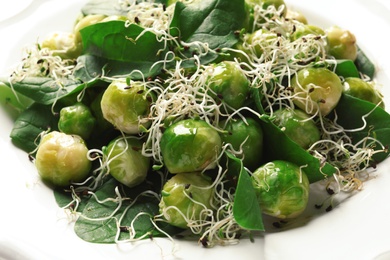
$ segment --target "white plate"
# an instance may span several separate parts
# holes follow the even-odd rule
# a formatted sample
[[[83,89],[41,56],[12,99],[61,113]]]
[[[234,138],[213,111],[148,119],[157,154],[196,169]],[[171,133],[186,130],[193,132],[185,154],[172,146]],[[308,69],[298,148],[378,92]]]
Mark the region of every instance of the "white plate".
[[[205,249],[195,243],[175,242],[176,254],[172,255],[173,244],[168,239],[158,239],[131,244],[121,247],[114,245],[98,245],[85,242],[78,238],[57,207],[51,191],[40,182],[33,165],[29,161],[26,154],[13,146],[8,138],[12,125],[12,120],[2,107],[0,113],[0,159],[1,165],[0,198],[0,259],[136,259],[140,257],[148,259],[244,259],[248,260],[255,259],[337,259],[390,259],[386,252],[390,251],[390,188],[390,160],[386,161],[379,166],[374,174],[375,178],[365,183],[362,191],[338,205],[333,211],[307,219],[301,226],[286,231],[274,232],[256,238],[254,243],[244,239],[239,245]],[[335,24],[348,29],[356,35],[359,45],[376,64],[378,72],[377,81],[383,85],[383,92],[390,109],[390,53],[387,40],[390,23],[390,3],[385,0],[342,0],[315,1],[305,0],[285,0],[288,6],[303,12],[311,23],[325,28]],[[5,76],[10,66],[20,59],[22,47],[56,30],[69,30],[81,7],[86,1],[74,0],[43,0],[35,1],[26,8],[0,21],[0,73]],[[9,1],[0,3],[0,9],[8,5]]]

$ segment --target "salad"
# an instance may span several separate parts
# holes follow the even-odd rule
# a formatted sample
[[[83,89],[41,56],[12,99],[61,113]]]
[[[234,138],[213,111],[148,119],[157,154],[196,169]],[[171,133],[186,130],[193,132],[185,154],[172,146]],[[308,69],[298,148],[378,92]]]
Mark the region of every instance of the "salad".
[[[14,144],[28,153],[43,181],[53,188],[56,201],[69,215],[78,236],[87,241],[97,243],[119,243],[162,236],[172,237],[183,234],[193,236],[205,247],[237,243],[240,237],[266,231],[262,217],[269,214],[278,225],[296,219],[306,208],[311,184],[325,180],[324,188],[332,197],[334,193],[360,191],[372,168],[387,157],[389,114],[385,111],[381,95],[374,84],[375,67],[358,47],[353,33],[337,26],[323,29],[309,23],[302,14],[290,9],[284,1],[118,1],[91,1],[85,5],[71,32],[56,32],[27,49],[25,57],[9,77],[2,79],[9,101],[18,114],[10,136]]]

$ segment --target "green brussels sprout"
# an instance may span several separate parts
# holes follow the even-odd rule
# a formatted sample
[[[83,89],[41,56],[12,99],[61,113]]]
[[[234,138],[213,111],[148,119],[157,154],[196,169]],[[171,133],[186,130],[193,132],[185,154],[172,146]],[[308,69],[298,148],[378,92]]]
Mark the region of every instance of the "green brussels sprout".
[[[89,138],[91,133],[94,128],[96,120],[87,106],[80,102],[70,106],[65,107],[60,110],[60,115],[58,123],[58,129],[62,132],[69,134],[78,135],[85,140]]]
[[[281,219],[297,217],[304,211],[307,205],[309,196],[309,182],[305,173],[296,165],[290,162],[279,160],[275,160],[260,167],[252,174],[252,183],[258,197],[258,201],[261,208],[265,214],[276,217]]]
[[[286,15],[286,19],[294,20],[299,22],[303,24],[308,24],[308,21],[304,15],[300,12],[296,10],[294,10],[288,9]]]
[[[159,205],[160,213],[162,214],[169,224],[185,229],[188,228],[188,224],[194,221],[200,221],[205,220],[207,216],[204,212],[211,208],[211,204],[213,197],[214,191],[211,180],[199,173],[193,172],[195,173],[181,173],[175,175],[165,183],[161,192],[162,196]]]
[[[273,123],[277,126],[292,140],[300,146],[305,149],[309,148],[312,144],[321,139],[320,131],[316,125],[313,119],[310,119],[310,116],[301,110],[295,109],[286,108],[284,109],[280,109],[274,112],[274,116]]]
[[[342,93],[343,87],[340,78],[333,72],[325,68],[306,68],[299,71],[292,77],[292,87],[295,94],[293,97],[294,104],[309,114],[315,114],[319,111],[322,116],[328,115],[335,107],[337,105]]]
[[[321,28],[320,27],[308,24],[304,24],[302,23],[297,25],[296,24],[295,30],[291,35],[290,37],[292,41],[294,41],[307,35],[324,36],[326,35],[325,31]]]
[[[262,7],[262,9],[266,10],[269,6],[275,6],[276,9],[279,9],[282,5],[284,9],[281,14],[284,18],[286,16],[287,12],[287,5],[286,5],[284,0],[245,0],[245,5],[247,12],[248,16],[246,19],[248,24],[244,27],[250,32],[254,30],[261,29],[256,27],[255,28],[253,27],[254,23],[254,10],[256,5],[258,5]],[[260,20],[256,22],[259,23],[264,23],[265,19],[264,18],[260,18]],[[271,18],[273,17],[269,17],[267,18]]]
[[[118,181],[123,184],[129,187],[133,187],[142,183],[145,179],[150,168],[150,158],[143,155],[141,151],[143,144],[141,140],[133,138],[127,138],[119,137],[110,142],[108,146],[104,148],[104,161],[109,169],[109,173]]]
[[[58,56],[64,59],[75,59],[81,54],[82,50],[81,45],[77,44],[75,34],[71,32],[54,32],[45,38],[41,43],[41,47],[50,49],[53,53],[53,54]]]
[[[253,46],[254,52],[257,57],[261,57],[261,56],[264,52],[264,50],[271,48],[272,51],[274,48],[274,44],[278,37],[277,34],[266,29],[260,29],[258,30],[257,30],[251,34],[246,38],[246,42],[252,46]]]
[[[349,31],[341,28],[337,26],[333,26],[326,30],[326,34],[328,43],[328,53],[332,56],[337,59],[344,59],[355,60],[357,56],[357,50],[358,50],[356,42],[356,37]]]
[[[153,101],[153,97],[147,90],[145,86],[138,82],[132,80],[129,85],[125,80],[115,80],[108,86],[103,95],[101,101],[101,108],[103,116],[106,120],[115,126],[119,130],[129,134],[136,134],[142,132],[143,128],[147,128],[150,124],[148,118],[150,105]]]
[[[250,82],[246,76],[241,69],[237,66],[235,62],[229,61],[223,61],[216,64],[211,65],[212,73],[208,79],[211,96],[214,96],[214,98],[221,98],[223,102],[235,109],[242,107],[247,99],[249,93],[250,87]]]
[[[185,119],[177,122],[169,126],[162,135],[160,144],[162,157],[165,165],[169,172],[173,173],[192,172],[201,171],[205,169],[211,169],[216,167],[217,158],[221,151],[222,143],[219,133],[205,121],[193,119]]]
[[[87,156],[88,150],[82,138],[76,135],[70,135],[56,131],[53,131],[45,135],[44,135],[38,147],[35,161],[35,165],[39,174],[43,181],[55,186],[64,187],[69,185],[72,183],[84,181],[88,177],[91,167],[91,162]]]
[[[370,102],[375,104],[379,104],[380,107],[384,108],[383,98],[381,93],[376,89],[374,83],[365,81],[363,79],[352,77],[347,77],[349,78],[345,78],[343,85],[343,93],[348,94],[354,97]]]
[[[251,170],[255,170],[258,166],[259,167],[262,161],[263,151],[263,132],[261,126],[258,122],[251,118],[246,118],[245,121],[242,118],[232,119],[227,122],[222,120],[221,126],[226,125],[224,129],[228,133],[222,133],[221,138],[224,143],[229,143],[233,146],[234,150],[238,151],[242,148],[242,154],[237,155],[238,158],[243,158],[243,162],[244,166]]]

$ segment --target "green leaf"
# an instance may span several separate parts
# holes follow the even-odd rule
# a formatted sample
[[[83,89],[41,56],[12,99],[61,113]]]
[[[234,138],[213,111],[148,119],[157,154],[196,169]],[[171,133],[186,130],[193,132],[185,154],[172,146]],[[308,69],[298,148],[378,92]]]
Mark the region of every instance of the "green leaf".
[[[131,24],[127,27],[124,21],[117,21],[102,22],[84,28],[80,32],[82,36],[84,53],[104,58],[108,60],[113,60],[123,62],[131,62],[135,63],[154,62],[160,60],[161,56],[159,53],[164,47],[164,43],[157,40],[157,36],[153,33],[148,31],[144,31],[145,29],[135,24]]]
[[[359,48],[358,47],[357,57],[355,61],[355,64],[358,70],[362,73],[366,75],[370,78],[373,79],[375,74],[375,66],[362,50]]]
[[[206,0],[204,1],[195,1],[194,3],[186,5],[180,2],[176,3],[174,14],[170,27],[178,29],[181,39],[182,40],[188,42],[200,41],[206,43],[208,43],[210,48],[213,49],[233,46],[238,40],[234,31],[242,29],[246,15],[244,3],[246,2],[242,0],[231,0],[227,1],[219,0]]]
[[[21,81],[13,83],[12,86],[14,90],[38,103],[47,105],[52,104],[56,101],[62,98],[71,94],[79,92],[87,86],[78,80],[73,80],[63,79],[60,83],[55,80],[51,78],[41,77],[27,77]],[[11,87],[10,83],[5,79],[0,79],[0,81],[7,85],[9,87]]]
[[[335,110],[337,114],[337,123],[349,130],[360,128],[364,125],[363,117],[365,117],[366,125],[363,130],[348,133],[348,135],[352,137],[353,142],[356,143],[368,136],[370,136],[378,140],[387,148],[390,144],[390,116],[386,111],[379,107],[377,107],[371,103],[351,96],[346,94],[343,94]],[[387,150],[386,152],[377,153],[373,157],[377,163],[382,161],[388,157],[389,153]],[[377,149],[381,149],[378,144]]]
[[[39,134],[49,129],[56,130],[57,126],[58,118],[52,114],[50,106],[35,103],[30,107],[26,110],[21,113],[15,122],[12,130],[10,134],[11,139],[14,144],[21,149],[27,152],[31,152],[37,147],[36,140]]]
[[[304,149],[287,137],[285,133],[275,125],[273,124],[268,116],[262,116],[260,121],[261,123],[264,135],[264,146],[268,150],[264,153],[265,161],[284,160],[294,163],[299,166],[306,166],[303,168],[308,178],[310,183],[312,183],[323,179],[328,176],[330,176],[337,171],[334,167],[327,163],[322,165],[318,159],[314,157]]]
[[[243,167],[242,161],[231,154],[227,153],[228,158],[230,161],[229,165],[234,166],[238,169],[239,176],[235,193],[233,208],[233,214],[236,221],[243,229],[251,230],[264,231],[264,227],[262,217],[262,213],[257,198],[255,191],[253,187],[251,179],[247,171]]]
[[[359,78],[360,76],[359,72],[355,64],[352,60],[337,60],[337,64],[335,72],[336,72],[336,74],[345,78],[350,77],[354,77]]]
[[[124,229],[131,226],[132,221],[134,221],[134,229],[137,237],[147,234],[153,237],[160,237],[165,235],[155,228],[151,221],[155,215],[159,213],[158,201],[153,200],[140,199],[133,205],[130,204],[133,202],[127,199],[122,202],[122,205],[112,218],[105,220],[90,220],[84,217],[94,219],[103,218],[111,215],[118,206],[117,202],[109,201],[103,203],[96,201],[94,197],[91,197],[85,207],[80,218],[76,221],[74,229],[76,234],[83,240],[94,243],[115,243],[115,239],[118,229],[116,221],[123,217],[121,224]],[[111,177],[95,194],[99,199],[116,198],[115,188],[118,187],[123,197],[128,197],[127,194],[133,192],[119,183]],[[177,234],[180,230],[165,223],[160,223],[159,227],[170,234]],[[121,231],[119,239],[128,239],[129,233],[125,231]],[[140,213],[145,213],[140,216],[136,216]]]

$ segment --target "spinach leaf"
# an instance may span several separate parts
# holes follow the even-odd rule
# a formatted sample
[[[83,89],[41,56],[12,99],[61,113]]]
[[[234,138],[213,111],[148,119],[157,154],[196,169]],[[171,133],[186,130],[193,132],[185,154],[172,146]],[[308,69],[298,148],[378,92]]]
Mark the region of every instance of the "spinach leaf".
[[[359,48],[358,47],[357,57],[355,61],[355,64],[359,71],[364,74],[368,76],[369,78],[373,79],[375,74],[375,66],[362,50]]]
[[[193,3],[185,5],[183,2],[177,2],[175,8],[173,17],[170,26],[172,35],[178,37],[183,41],[189,43],[200,41],[200,42],[207,43],[210,49],[215,50],[225,47],[231,47],[239,40],[235,33],[235,32],[242,29],[246,17],[245,6],[245,1],[241,0],[232,0],[228,1],[218,0],[207,0],[203,1],[196,1]],[[199,51],[195,49],[191,48],[184,52],[186,57],[191,57],[193,53]],[[206,62],[204,63],[210,62],[218,56],[210,54],[212,57],[206,57]]]
[[[35,102],[40,103],[46,105],[52,104],[56,101],[62,98],[71,94],[79,92],[88,85],[84,84],[79,80],[75,80],[65,79],[58,82],[52,78],[40,77],[27,77],[21,81],[13,83],[12,86],[14,90],[23,95],[28,97]],[[0,79],[0,81],[7,85],[9,87],[11,87],[10,83],[4,79]]]
[[[351,96],[346,94],[343,94],[335,110],[337,114],[337,123],[346,129],[350,130],[352,129],[361,128],[364,124],[363,117],[365,117],[366,125],[361,131],[347,133],[352,137],[353,142],[356,143],[368,136],[375,138],[387,148],[390,144],[390,116],[386,111],[379,107],[377,107],[371,103]],[[373,156],[374,160],[378,163],[384,160],[389,154],[388,150],[387,152],[378,153]],[[378,145],[376,148],[381,149]]]
[[[234,165],[238,169],[237,173],[239,174],[238,181],[235,193],[233,208],[233,212],[234,218],[239,225],[244,229],[251,230],[264,231],[264,226],[262,218],[262,214],[252,182],[250,177],[248,173],[244,168],[241,160],[237,158],[233,155],[229,153],[226,153],[230,161],[230,165]]]
[[[57,129],[58,118],[52,114],[50,106],[35,103],[27,109],[21,113],[15,122],[12,130],[10,134],[11,139],[14,144],[21,149],[27,152],[31,152],[37,147],[36,140],[39,134],[49,129],[53,130]]]
[[[352,60],[337,60],[337,65],[335,71],[338,76],[341,76],[345,78],[350,77],[355,77],[359,78],[360,76],[359,72],[355,64]]]
[[[264,146],[267,151],[263,153],[266,161],[281,160],[285,160],[294,163],[299,166],[306,166],[303,168],[311,184],[312,183],[323,179],[327,176],[331,176],[337,170],[327,162],[323,166],[319,160],[311,155],[311,154],[287,137],[285,133],[270,121],[270,117],[265,115],[261,117],[261,123],[264,135]]]
[[[159,213],[158,201],[147,199],[140,199],[133,205],[131,200],[124,200],[118,211],[110,218],[106,220],[90,220],[86,218],[94,219],[99,218],[103,218],[111,215],[118,206],[117,202],[107,201],[103,203],[96,201],[94,197],[91,197],[85,206],[80,217],[76,222],[74,228],[77,235],[82,239],[89,242],[98,243],[115,243],[115,238],[117,234],[117,225],[116,220],[123,216],[121,224],[122,228],[119,237],[120,240],[128,238],[129,234],[125,229],[131,226],[133,220],[136,238],[148,233],[151,237],[160,237],[165,235],[156,229],[152,222],[153,217]],[[97,197],[101,199],[116,198],[115,189],[117,186],[124,198],[127,193],[128,189],[116,181],[115,179],[111,178],[95,193]],[[175,234],[182,231],[166,223],[162,223],[158,226],[169,234]],[[146,213],[139,216],[136,215],[140,213]]]
[[[84,71],[84,75],[101,75],[103,70],[110,75],[126,75],[135,69],[139,70],[147,77],[156,74],[160,67],[155,67],[152,71],[151,68],[154,63],[160,60],[164,52],[164,43],[158,40],[156,35],[135,24],[125,26],[125,21],[110,21],[95,24],[82,29],[81,32],[83,42],[84,54],[78,61]]]

